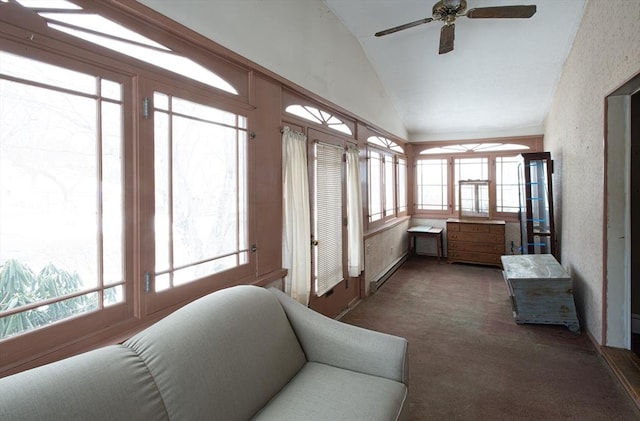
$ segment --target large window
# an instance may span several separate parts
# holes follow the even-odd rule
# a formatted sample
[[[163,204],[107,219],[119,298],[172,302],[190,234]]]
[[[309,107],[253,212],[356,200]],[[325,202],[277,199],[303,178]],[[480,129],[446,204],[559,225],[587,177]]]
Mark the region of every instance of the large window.
[[[401,146],[390,140],[380,136],[370,136],[367,141],[368,145],[367,159],[368,165],[368,220],[370,229],[390,219],[407,213],[407,196],[406,192],[407,172],[407,166],[406,159],[401,155],[404,151]]]
[[[454,197],[455,211],[458,211],[460,202],[459,197],[459,192],[460,180],[489,180],[489,157],[474,157],[472,158],[455,158],[453,167],[454,171]]]
[[[256,274],[249,209],[251,148],[248,131],[251,106],[244,102],[245,84],[238,82],[239,90],[203,64],[101,16],[66,1],[20,2],[46,8],[29,10],[16,3],[0,3],[0,231],[0,366],[20,361],[26,354],[45,353],[96,335],[113,336],[140,324],[140,320],[232,283],[249,279]],[[165,35],[162,39],[189,50],[189,44]],[[231,73],[234,83],[247,76],[242,69]],[[29,27],[43,17],[48,26]],[[99,9],[103,3],[77,2]],[[15,37],[26,30],[36,36]],[[145,26],[145,35],[154,32]]]
[[[541,149],[541,137],[516,138],[503,142],[492,141],[488,142],[447,143],[434,145],[422,146],[415,160],[416,194],[415,209],[416,213],[435,217],[449,217],[458,215],[459,180],[489,180],[489,204],[492,216],[507,219],[515,219],[519,210],[518,183],[518,173],[521,160],[519,152],[536,151]]]
[[[443,158],[435,159],[417,159],[416,164],[416,211],[429,211],[443,213],[448,212],[449,204],[448,160]]]
[[[121,83],[97,74],[91,74],[0,51],[0,120],[2,124],[0,137],[0,340],[74,316],[96,311],[124,300],[123,195],[123,95]]]
[[[246,264],[249,256],[247,232],[247,144],[246,117],[156,91],[154,95],[155,205],[155,290],[160,291]]]

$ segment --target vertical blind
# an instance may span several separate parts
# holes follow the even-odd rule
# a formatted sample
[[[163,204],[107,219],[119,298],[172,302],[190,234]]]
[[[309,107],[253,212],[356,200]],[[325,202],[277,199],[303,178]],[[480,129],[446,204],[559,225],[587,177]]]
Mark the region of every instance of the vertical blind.
[[[326,143],[315,142],[315,155],[314,176],[315,182],[314,231],[317,243],[314,247],[314,268],[315,292],[317,296],[321,296],[343,280],[343,205],[342,164],[344,148]]]

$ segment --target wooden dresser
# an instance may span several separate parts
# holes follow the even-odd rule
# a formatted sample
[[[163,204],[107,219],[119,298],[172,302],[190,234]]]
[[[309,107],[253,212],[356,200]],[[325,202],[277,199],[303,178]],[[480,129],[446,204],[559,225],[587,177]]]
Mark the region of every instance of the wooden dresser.
[[[505,222],[496,220],[475,220],[451,218],[446,221],[447,251],[447,260],[449,263],[456,262],[460,262],[490,265],[501,267],[501,256],[505,254]]]

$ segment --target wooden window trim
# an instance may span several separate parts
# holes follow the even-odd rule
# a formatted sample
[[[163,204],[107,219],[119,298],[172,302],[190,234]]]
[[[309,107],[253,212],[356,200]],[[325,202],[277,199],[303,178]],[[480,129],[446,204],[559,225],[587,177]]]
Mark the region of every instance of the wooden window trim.
[[[454,162],[456,158],[479,158],[484,157],[488,158],[488,169],[490,184],[490,202],[492,209],[492,218],[513,222],[518,221],[518,213],[496,212],[496,180],[495,161],[496,157],[513,156],[525,152],[539,152],[543,150],[543,135],[527,136],[467,140],[461,141],[427,142],[419,144],[412,144],[414,153],[412,157],[412,164],[415,180],[416,162],[422,159],[447,159],[449,163],[448,176],[448,191],[449,205],[447,211],[438,211],[418,210],[415,201],[412,206],[413,215],[420,218],[443,219],[457,217],[458,213],[455,207],[455,187]],[[511,150],[495,152],[469,152],[438,154],[421,154],[422,151],[436,147],[464,144],[482,144],[484,143],[501,143],[518,144],[528,146],[528,150]],[[414,183],[414,198],[417,187],[417,183]]]
[[[141,112],[141,82],[146,78],[173,85],[181,78],[157,69],[153,69],[129,59],[119,57],[114,61],[116,54],[46,27],[39,17],[14,5],[1,4],[3,13],[0,17],[0,46],[7,51],[87,72],[103,74],[121,81],[126,88],[123,104],[123,130],[125,134],[123,162],[125,229],[125,302],[98,311],[62,321],[24,334],[2,340],[0,347],[0,377],[11,374],[100,346],[117,342],[154,322],[187,302],[220,288],[243,283],[264,284],[283,277],[282,270],[257,278],[255,273],[236,279],[225,273],[206,286],[197,282],[184,289],[178,297],[167,300],[157,308],[147,307],[143,299],[143,271],[139,260],[150,258],[141,251],[145,238],[136,222],[149,211],[148,186],[141,174],[150,169],[149,164],[144,162],[149,153]],[[218,108],[241,110],[249,119],[249,128],[255,107],[249,104],[249,70],[218,56],[212,57],[206,46],[213,43],[167,21],[154,11],[153,18],[141,18],[138,5],[133,8],[139,11],[134,12],[120,1],[97,2],[78,0],[77,3],[88,10],[97,11],[116,20],[130,20],[146,30],[150,21],[159,27],[153,29],[154,34],[164,32],[163,42],[170,38],[187,49],[181,53],[197,54],[205,63],[214,62],[223,64],[210,68],[235,84],[241,94],[237,96],[208,86],[195,84],[184,81],[183,86],[192,85],[188,89],[215,103]],[[249,199],[249,222],[254,220],[252,199]],[[255,236],[253,221],[248,227],[250,237]],[[247,179],[253,179],[249,165]],[[253,187],[250,181],[248,195]]]

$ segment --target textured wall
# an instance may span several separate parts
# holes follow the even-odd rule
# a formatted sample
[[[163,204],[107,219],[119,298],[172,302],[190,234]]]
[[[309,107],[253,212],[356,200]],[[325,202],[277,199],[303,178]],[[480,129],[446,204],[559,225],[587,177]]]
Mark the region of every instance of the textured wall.
[[[376,281],[383,275],[407,253],[407,234],[406,232],[409,227],[409,218],[400,223],[388,229],[379,232],[372,236],[365,239],[365,288],[366,294],[369,294],[370,283]]]
[[[561,262],[573,277],[576,300],[583,324],[597,341],[602,342],[603,262],[603,178],[604,98],[640,70],[640,0],[588,0],[582,21],[556,90],[545,126],[545,149],[550,151],[555,162],[554,186],[557,225],[561,249]]]
[[[146,5],[252,61],[330,101],[366,120],[402,138],[407,139],[407,132],[383,87],[357,40],[329,10],[323,1],[311,0],[221,0],[215,1],[193,0],[137,0]]]

